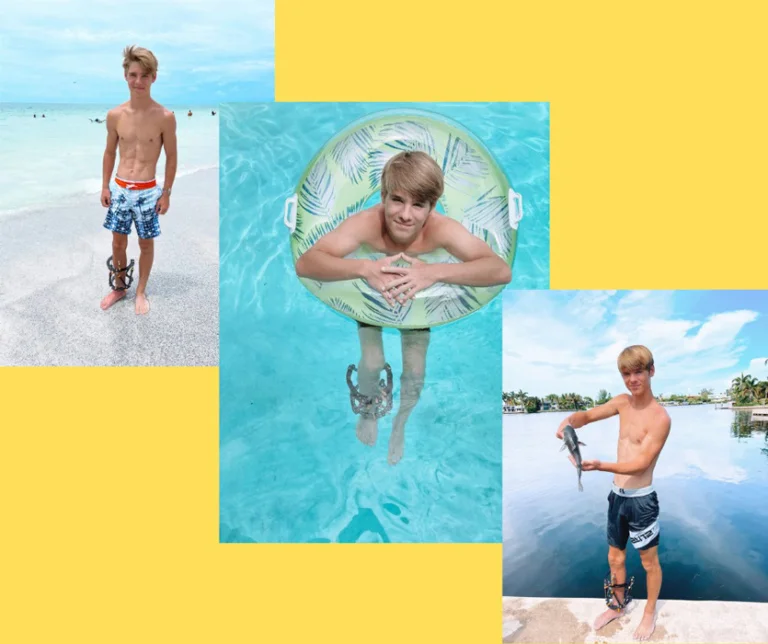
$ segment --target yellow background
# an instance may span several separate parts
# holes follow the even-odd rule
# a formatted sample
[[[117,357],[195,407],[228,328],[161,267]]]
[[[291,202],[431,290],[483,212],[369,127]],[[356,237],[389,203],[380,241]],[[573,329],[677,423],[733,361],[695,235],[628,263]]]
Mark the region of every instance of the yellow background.
[[[550,101],[551,113],[551,288],[735,288],[756,289],[768,287],[768,209],[765,196],[768,167],[768,122],[765,96],[766,26],[766,3],[737,1],[725,3],[673,2],[468,1],[457,12],[446,9],[450,2],[394,0],[383,3],[350,0],[318,3],[277,2],[276,93],[277,100]]]
[[[553,288],[760,288],[766,286],[766,128],[764,88],[764,18],[747,2],[727,2],[719,12],[696,3],[472,2],[453,12],[442,2],[287,2],[277,1],[276,90],[278,100],[550,101],[551,105],[551,283]],[[214,369],[0,369],[2,513],[0,577],[0,642],[218,642],[498,642],[501,634],[501,545],[218,545],[218,371]]]

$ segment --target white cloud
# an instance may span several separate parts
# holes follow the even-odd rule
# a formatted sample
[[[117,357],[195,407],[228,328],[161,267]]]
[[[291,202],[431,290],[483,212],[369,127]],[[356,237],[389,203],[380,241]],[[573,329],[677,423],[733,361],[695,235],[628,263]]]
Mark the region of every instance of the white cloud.
[[[0,64],[10,70],[5,83],[6,96],[38,95],[42,86],[47,87],[50,94],[68,88],[76,79],[82,91],[104,92],[103,82],[108,79],[122,80],[122,50],[126,45],[137,44],[153,51],[159,60],[159,78],[179,77],[189,81],[193,75],[208,74],[207,85],[219,80],[244,82],[263,81],[266,74],[270,80],[274,66],[274,5],[272,0],[205,2],[201,0],[172,0],[159,3],[70,0],[66,2],[39,2],[13,3],[3,15],[3,36],[0,40]]]
[[[581,394],[595,396],[603,387],[615,395],[625,390],[616,366],[617,356],[625,346],[644,343],[653,352],[657,368],[654,386],[655,393],[697,393],[704,387],[711,387],[719,394],[730,384],[727,374],[738,366],[746,349],[740,335],[744,327],[758,318],[757,312],[747,310],[723,311],[702,319],[690,319],[674,314],[674,291],[637,291],[620,294],[608,291],[571,293],[566,292],[531,291],[505,294],[504,319],[504,389],[522,389],[533,395],[573,391]],[[768,367],[753,365],[750,372],[754,375],[768,371]]]

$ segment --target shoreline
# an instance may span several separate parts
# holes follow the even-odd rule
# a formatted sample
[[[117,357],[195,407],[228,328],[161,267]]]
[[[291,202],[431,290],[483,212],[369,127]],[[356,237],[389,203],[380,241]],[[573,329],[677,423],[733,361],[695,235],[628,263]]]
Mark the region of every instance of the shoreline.
[[[594,631],[592,624],[596,616],[605,610],[605,599],[589,598],[541,598],[504,596],[502,602],[502,642],[544,642],[577,643],[632,642],[634,632],[642,617],[645,600],[637,599],[629,604],[625,615],[613,621],[598,632]],[[711,601],[669,600],[659,599],[657,606],[657,620],[655,630],[648,642],[683,642],[697,644],[720,642],[727,643],[755,643],[768,642],[768,603]]]
[[[723,407],[725,406],[718,407],[718,403],[701,403],[703,404],[685,405],[666,405],[664,406],[677,407],[700,407],[708,405],[715,405],[717,410],[734,411],[749,411],[756,410],[760,411],[764,410],[768,410],[768,405],[739,406]],[[589,409],[561,409],[555,410],[549,409],[547,410],[540,410],[536,412],[517,411],[515,412],[502,411],[502,415],[517,415],[533,413],[536,414],[566,412],[586,411]]]
[[[59,201],[52,203],[43,203],[4,210],[0,210],[0,222],[7,221],[20,216],[32,216],[49,211],[49,210],[83,205],[88,201],[95,200],[97,203],[100,189],[94,191],[76,192],[62,197]],[[176,190],[176,186],[180,180],[202,173],[214,171],[219,172],[220,167],[218,163],[201,167],[197,167],[187,171],[179,171],[176,176],[174,183],[174,191]],[[94,182],[101,183],[101,178],[95,178]],[[158,182],[162,185],[162,179]]]

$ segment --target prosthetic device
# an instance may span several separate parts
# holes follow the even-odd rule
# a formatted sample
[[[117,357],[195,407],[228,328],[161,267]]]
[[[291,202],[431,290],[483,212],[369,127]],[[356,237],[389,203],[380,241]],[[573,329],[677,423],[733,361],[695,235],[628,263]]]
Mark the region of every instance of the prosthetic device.
[[[384,366],[386,374],[386,382],[383,378],[379,382],[380,394],[372,397],[366,396],[360,393],[359,386],[355,386],[352,381],[352,373],[357,370],[355,364],[350,364],[347,370],[346,380],[350,391],[350,401],[353,413],[361,415],[363,418],[374,419],[378,419],[386,415],[392,408],[392,401],[393,379],[391,367],[387,362]]]
[[[630,592],[634,581],[634,577],[631,577],[629,581],[622,584],[613,584],[610,570],[604,580],[604,588],[607,607],[613,610],[619,611],[626,607],[633,598]],[[619,601],[614,592],[614,588],[624,588],[624,597],[623,601]],[[615,599],[615,603],[611,602]]]
[[[114,291],[123,291],[129,289],[133,281],[134,260],[132,258],[128,266],[117,270],[112,262],[113,256],[110,256],[107,261],[107,266],[109,270],[109,286]],[[116,279],[122,274],[121,278],[123,282],[123,286],[115,286]]]

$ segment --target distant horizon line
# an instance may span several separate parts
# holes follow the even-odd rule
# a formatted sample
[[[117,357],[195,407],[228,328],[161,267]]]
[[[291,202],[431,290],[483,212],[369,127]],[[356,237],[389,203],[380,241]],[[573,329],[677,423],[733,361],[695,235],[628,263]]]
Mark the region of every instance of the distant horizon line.
[[[0,106],[7,105],[12,105],[16,106],[20,105],[31,106],[95,106],[102,107],[106,105],[119,105],[112,102],[96,103],[82,103],[60,102],[46,102],[24,101],[2,101]],[[221,103],[212,104],[178,103],[165,103],[162,105],[169,107],[183,107],[187,106],[196,107],[215,107],[228,101],[224,101]]]

